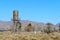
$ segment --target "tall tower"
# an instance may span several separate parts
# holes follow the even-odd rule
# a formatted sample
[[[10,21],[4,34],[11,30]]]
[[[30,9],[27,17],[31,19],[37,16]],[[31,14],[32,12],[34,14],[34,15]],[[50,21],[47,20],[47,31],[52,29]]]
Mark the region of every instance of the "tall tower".
[[[20,24],[18,16],[18,12],[19,11],[15,10],[13,12],[13,31],[16,32],[21,28],[21,22]]]

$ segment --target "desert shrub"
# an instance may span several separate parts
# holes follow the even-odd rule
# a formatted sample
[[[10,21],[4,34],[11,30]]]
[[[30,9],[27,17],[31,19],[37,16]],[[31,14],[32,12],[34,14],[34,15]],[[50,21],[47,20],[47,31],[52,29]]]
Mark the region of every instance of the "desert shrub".
[[[47,23],[47,26],[45,30],[44,28],[44,32],[48,34],[52,32],[53,32],[51,25],[53,25],[51,23]]]
[[[30,22],[27,26],[26,28],[25,26],[25,31],[29,32],[33,31],[32,24]]]

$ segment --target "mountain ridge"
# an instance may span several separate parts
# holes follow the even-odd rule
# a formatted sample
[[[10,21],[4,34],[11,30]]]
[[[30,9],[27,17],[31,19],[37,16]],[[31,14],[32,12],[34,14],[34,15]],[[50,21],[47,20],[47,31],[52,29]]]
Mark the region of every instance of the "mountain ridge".
[[[26,20],[20,20],[20,21],[22,25],[22,29],[23,31],[25,27],[30,23],[31,23],[33,28],[34,26],[36,30],[38,30],[42,29],[43,31],[43,29],[46,25],[46,23],[38,22]],[[12,27],[13,21],[0,21],[0,29],[4,30],[9,29]],[[53,27],[57,28],[58,28],[58,27],[60,24],[59,22],[58,24],[54,25],[55,24],[51,24],[54,26],[51,27],[55,28]]]

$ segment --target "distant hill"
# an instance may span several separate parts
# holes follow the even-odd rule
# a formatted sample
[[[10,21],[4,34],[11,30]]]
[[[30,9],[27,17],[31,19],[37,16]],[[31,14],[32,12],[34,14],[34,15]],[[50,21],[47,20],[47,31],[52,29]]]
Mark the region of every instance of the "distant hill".
[[[23,31],[25,27],[30,23],[31,23],[33,28],[35,28],[36,31],[40,30],[44,30],[42,29],[47,25],[45,23],[39,22],[40,23],[31,21],[26,20],[22,20],[20,21],[22,25],[22,29]],[[6,30],[10,29],[13,25],[12,26],[13,22],[14,21],[10,21],[4,22],[6,21],[0,21],[0,30]],[[53,27],[58,28],[58,25],[60,25],[60,23],[57,24],[52,26],[53,28],[55,28]]]

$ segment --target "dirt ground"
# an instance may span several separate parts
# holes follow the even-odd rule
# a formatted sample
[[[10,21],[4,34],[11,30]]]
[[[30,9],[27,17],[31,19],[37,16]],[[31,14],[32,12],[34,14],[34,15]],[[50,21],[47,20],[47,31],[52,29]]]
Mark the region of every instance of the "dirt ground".
[[[17,33],[5,32],[0,32],[0,40],[60,40],[60,33],[56,32],[51,33],[49,34],[41,32],[23,32]]]

